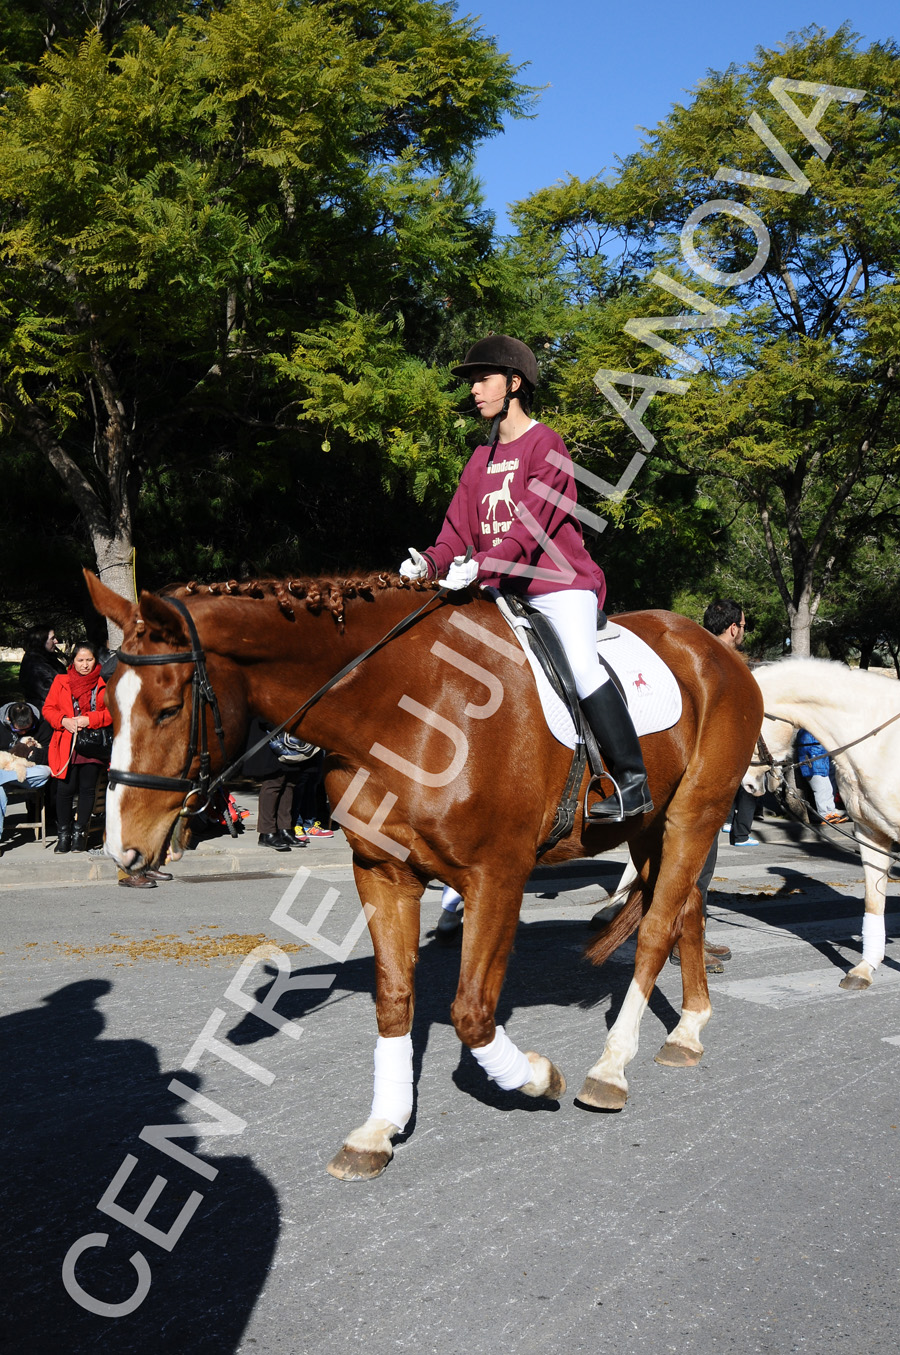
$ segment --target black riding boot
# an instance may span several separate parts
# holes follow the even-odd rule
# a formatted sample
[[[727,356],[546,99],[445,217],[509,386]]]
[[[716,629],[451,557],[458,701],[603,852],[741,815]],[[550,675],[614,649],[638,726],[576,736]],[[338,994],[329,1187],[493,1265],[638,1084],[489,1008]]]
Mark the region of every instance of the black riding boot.
[[[602,686],[580,701],[580,705],[621,793],[623,813],[619,811],[618,799],[614,793],[591,808],[590,819],[618,822],[623,818],[650,812],[653,808],[640,746],[627,706],[614,682],[608,679]]]
[[[72,831],[71,840],[71,848],[72,852],[83,852],[86,850],[87,832],[87,828],[76,823]]]
[[[58,831],[58,838],[57,843],[54,849],[54,854],[64,854],[70,852],[71,848],[72,833],[72,829],[71,825],[60,825]]]

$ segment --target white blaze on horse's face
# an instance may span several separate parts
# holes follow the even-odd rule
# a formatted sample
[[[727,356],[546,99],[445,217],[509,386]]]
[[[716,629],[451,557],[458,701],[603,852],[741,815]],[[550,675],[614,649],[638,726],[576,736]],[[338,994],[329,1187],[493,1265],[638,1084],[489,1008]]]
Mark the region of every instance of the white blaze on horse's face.
[[[112,747],[110,767],[122,771],[130,771],[133,754],[132,743],[132,728],[134,705],[140,690],[140,679],[134,669],[129,668],[117,681],[115,689],[115,701],[119,717],[119,726]],[[107,790],[106,803],[106,842],[107,852],[122,865],[130,864],[124,860],[125,850],[122,825],[122,799],[128,792],[128,788],[121,785]]]

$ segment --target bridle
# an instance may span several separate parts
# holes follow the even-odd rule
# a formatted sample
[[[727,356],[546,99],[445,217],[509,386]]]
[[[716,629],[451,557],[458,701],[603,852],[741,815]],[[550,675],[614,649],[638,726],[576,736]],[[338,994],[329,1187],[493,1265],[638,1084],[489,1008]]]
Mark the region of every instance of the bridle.
[[[111,767],[108,774],[108,784],[111,789],[121,785],[161,791],[184,791],[186,796],[178,817],[184,817],[202,812],[206,807],[221,778],[212,782],[206,718],[207,710],[212,712],[215,731],[224,763],[226,756],[225,741],[218,701],[208,675],[205,656],[194,621],[187,607],[178,599],[170,597],[165,600],[178,611],[185,620],[192,649],[188,651],[147,655],[131,654],[120,648],[117,652],[118,660],[132,667],[193,663],[191,718],[187,755],[181,774],[176,778],[147,773],[120,770]],[[199,757],[199,775],[194,780],[188,775],[193,764]],[[202,805],[191,810],[187,804],[195,795],[200,797]]]
[[[788,758],[774,759],[767,746],[761,730],[756,746],[760,761],[750,763],[748,768],[767,767],[774,771],[777,767],[784,769],[800,766],[802,762]],[[878,726],[842,746],[832,750],[826,750],[827,755],[833,760],[842,753],[876,735],[900,718],[900,710]],[[764,719],[793,725],[791,720],[764,712]]]
[[[186,622],[192,650],[172,654],[134,655],[120,649],[116,651],[119,660],[132,667],[193,663],[191,723],[186,761],[179,777],[167,777],[149,773],[124,771],[110,767],[108,778],[110,790],[120,785],[160,791],[185,791],[185,797],[178,818],[186,818],[203,812],[220,786],[240,768],[244,760],[251,757],[290,725],[296,724],[303,715],[345,676],[392,639],[412,626],[431,604],[443,600],[449,590],[443,587],[430,594],[423,604],[360,654],[350,661],[279,725],[267,731],[259,741],[244,751],[233,763],[211,778],[206,716],[207,710],[212,712],[215,729],[224,764],[227,755],[218,702],[206,669],[206,660],[192,616],[182,601],[170,596],[164,601],[181,613]],[[193,763],[199,756],[199,775],[193,780],[189,774]],[[192,809],[187,803],[196,796],[202,802]],[[471,558],[472,551],[469,547],[465,559]]]

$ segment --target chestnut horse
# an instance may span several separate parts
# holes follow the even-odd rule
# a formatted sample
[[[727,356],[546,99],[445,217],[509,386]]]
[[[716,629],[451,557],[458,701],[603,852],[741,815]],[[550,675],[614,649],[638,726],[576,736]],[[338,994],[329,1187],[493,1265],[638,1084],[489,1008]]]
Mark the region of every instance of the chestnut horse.
[[[373,1177],[384,1169],[413,1106],[410,1048],[421,895],[432,878],[460,891],[466,905],[459,983],[451,1014],[456,1033],[501,1087],[518,1087],[529,1096],[558,1098],[566,1084],[547,1057],[519,1051],[494,1020],[527,879],[550,829],[573,756],[545,726],[532,673],[495,605],[472,589],[450,594],[388,574],[351,580],[297,580],[179,587],[129,603],[88,575],[93,604],[123,630],[122,659],[107,691],[114,722],[113,781],[107,800],[107,849],[126,870],[161,865],[185,798],[183,777],[198,777],[191,683],[198,671],[192,628],[200,640],[202,673],[217,700],[221,748],[208,706],[200,719],[214,769],[241,755],[250,715],[279,725],[314,695],[316,700],[290,728],[327,750],[327,795],[352,847],[356,885],[366,911],[375,954],[377,1027],[375,1098],[369,1120],[350,1134],[328,1170],[344,1179]],[[627,842],[639,876],[628,902],[588,948],[598,965],[639,926],[634,976],[599,1061],[590,1069],[577,1100],[592,1108],[620,1111],[627,1098],[626,1066],[637,1051],[640,1020],[673,943],[681,938],[682,1013],[656,1059],[672,1066],[696,1065],[703,1051],[699,1036],[711,1013],[703,956],[703,920],[696,880],[753,752],[763,715],[759,689],[742,661],[696,624],[673,613],[649,611],[615,618],[647,641],[671,667],[681,687],[684,707],[677,725],[641,740],[655,809],[640,817],[605,827],[576,815],[574,830],[541,858],[545,864],[594,855]],[[362,652],[424,604],[422,616],[320,696],[317,691]]]

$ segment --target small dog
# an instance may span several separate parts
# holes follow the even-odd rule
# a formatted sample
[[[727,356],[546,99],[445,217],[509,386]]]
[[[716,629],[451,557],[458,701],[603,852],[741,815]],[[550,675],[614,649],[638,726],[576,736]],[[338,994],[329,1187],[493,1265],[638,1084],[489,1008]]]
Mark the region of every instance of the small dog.
[[[26,759],[7,752],[0,752],[0,770],[10,770],[15,772],[20,783],[24,783],[27,771],[33,764]]]

